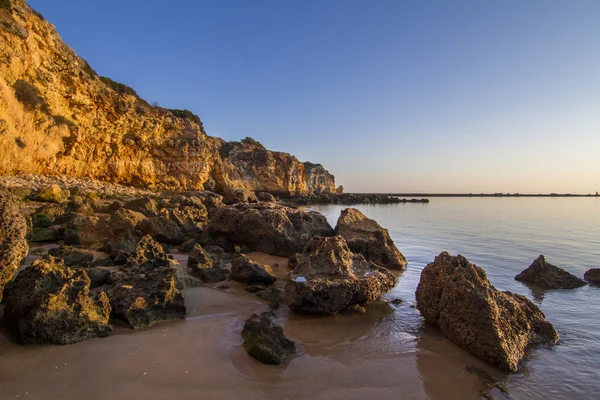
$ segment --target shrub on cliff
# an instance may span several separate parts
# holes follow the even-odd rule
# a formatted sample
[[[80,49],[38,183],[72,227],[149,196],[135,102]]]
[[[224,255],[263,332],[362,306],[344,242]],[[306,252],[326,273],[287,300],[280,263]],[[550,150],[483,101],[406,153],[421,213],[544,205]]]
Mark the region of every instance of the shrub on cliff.
[[[139,98],[139,96],[136,91],[132,88],[124,84],[115,81],[107,77],[101,76],[100,78],[102,81],[104,83],[112,89],[123,95],[131,95]]]
[[[28,110],[45,109],[47,106],[45,100],[40,96],[37,90],[33,85],[26,81],[19,79],[21,80],[17,80],[13,86],[17,100],[23,104]]]
[[[174,116],[185,119],[188,119],[202,127],[202,123],[198,115],[195,114],[189,110],[185,109],[169,109],[169,110]]]
[[[265,149],[264,145],[261,144],[261,143],[254,139],[250,137],[247,137],[243,139],[242,138],[241,143],[252,145]]]

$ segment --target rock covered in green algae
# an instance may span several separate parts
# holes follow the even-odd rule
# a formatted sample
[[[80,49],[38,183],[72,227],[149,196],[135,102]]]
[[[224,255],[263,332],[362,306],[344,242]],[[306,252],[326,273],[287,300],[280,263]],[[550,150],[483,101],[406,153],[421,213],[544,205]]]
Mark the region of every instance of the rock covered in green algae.
[[[26,240],[27,230],[27,222],[20,212],[20,201],[11,194],[5,191],[0,191],[0,300],[2,300],[2,290],[7,282],[11,280],[16,273],[22,259],[27,255],[29,247]]]
[[[455,256],[443,252],[423,269],[416,293],[417,307],[427,322],[437,325],[444,335],[450,340],[474,355],[504,370],[515,371],[524,355],[526,346],[537,344],[555,344],[560,338],[551,323],[547,321],[542,311],[526,297],[508,292],[501,292],[491,285],[484,270],[471,263],[461,255]]]
[[[263,363],[277,365],[282,364],[288,357],[296,352],[295,343],[287,338],[283,332],[283,329],[272,321],[274,314],[271,312],[265,312],[260,315],[254,314],[246,321],[242,330],[241,335],[244,340],[243,346],[247,353],[254,358]]]
[[[69,344],[96,337],[108,336],[112,330],[108,324],[111,307],[106,293],[101,292],[94,297],[90,296],[90,280],[84,271],[69,269],[61,261],[50,256],[36,261],[29,267],[20,272],[5,290],[5,302],[4,320],[11,337],[20,344],[41,344],[46,343]]]
[[[60,204],[66,202],[71,193],[67,190],[64,190],[56,184],[53,184],[42,190],[34,196],[34,200],[42,202],[48,202]]]

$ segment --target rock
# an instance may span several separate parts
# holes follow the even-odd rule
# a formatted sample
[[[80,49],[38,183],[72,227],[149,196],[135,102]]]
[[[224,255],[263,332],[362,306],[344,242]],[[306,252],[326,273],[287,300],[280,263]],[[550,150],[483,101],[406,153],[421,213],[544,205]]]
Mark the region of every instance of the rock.
[[[255,203],[258,201],[254,193],[246,189],[242,188],[230,188],[225,191],[223,198],[223,202],[227,205],[235,204],[240,203]]]
[[[287,279],[285,287],[285,296],[287,303],[294,312],[305,313],[334,314],[345,310],[357,304],[361,305],[374,300],[384,293],[392,289],[396,282],[394,276],[386,269],[366,260],[362,255],[351,252],[342,236],[334,237],[314,237],[306,246],[302,254],[298,255],[296,266]]]
[[[50,249],[49,254],[56,258],[62,259],[65,265],[70,266],[78,266],[83,267],[90,266],[94,258],[94,254],[90,251],[65,245],[59,247]]]
[[[228,271],[222,268],[218,265],[214,266],[212,261],[204,251],[202,247],[198,244],[196,244],[190,253],[188,259],[189,274],[195,277],[206,283],[214,283],[226,280]]]
[[[113,233],[132,232],[136,229],[141,222],[146,220],[148,218],[140,212],[139,212],[124,208],[120,208],[113,212],[110,216],[108,221],[110,228]]]
[[[217,289],[225,290],[230,289],[230,286],[226,284],[221,284],[214,287]]]
[[[37,208],[32,216],[32,222],[34,227],[47,227],[64,222],[64,215],[67,213],[65,205],[51,204],[46,204],[38,208]]]
[[[342,185],[338,186],[335,190],[335,194],[342,194],[344,193],[344,189]]]
[[[111,331],[108,321],[111,308],[106,293],[100,292],[95,298],[89,297],[90,280],[84,271],[69,269],[57,259],[49,258],[34,261],[31,267],[24,269],[6,289],[4,320],[8,331],[13,339],[21,344],[42,344],[46,343],[69,344],[96,337],[106,337]]]
[[[333,235],[333,230],[324,216],[316,212],[307,212],[287,207],[263,203],[257,204],[239,204],[223,208],[215,212],[210,221],[209,230],[212,236],[218,238],[224,238],[236,244],[246,244],[253,250],[279,256],[288,257],[302,250],[311,238],[315,236],[329,236]]]
[[[153,217],[143,221],[138,225],[138,229],[142,234],[151,236],[157,241],[174,245],[182,244],[185,240],[184,234],[179,226],[175,222],[164,217]]]
[[[90,215],[94,214],[96,208],[95,204],[92,200],[77,195],[74,199],[66,203],[66,207],[65,208],[67,212],[71,212],[86,215]]]
[[[277,201],[277,199],[271,194],[267,192],[257,192],[256,194],[256,198],[261,202],[272,203],[276,203]]]
[[[45,228],[33,227],[32,232],[30,239],[31,242],[56,242],[58,239],[58,234],[57,230],[50,228]]]
[[[540,255],[530,266],[514,278],[516,280],[533,284],[549,289],[572,289],[586,285],[586,282],[578,278],[572,274],[547,262],[546,261],[544,256]]]
[[[282,296],[282,291],[279,289],[274,287],[270,287],[266,289],[255,293],[258,298],[268,303],[269,307],[274,310],[279,308]]]
[[[32,227],[35,228],[47,228],[53,225],[53,221],[46,215],[40,214],[33,214],[31,217],[32,223]]]
[[[144,197],[142,198],[136,199],[125,203],[123,207],[143,214],[148,217],[156,217],[158,214],[158,207],[156,201],[148,197]]]
[[[112,284],[109,290],[110,302],[115,316],[127,322],[132,328],[137,329],[150,326],[157,322],[162,321],[185,318],[185,306],[183,296],[177,288],[175,270],[168,267],[157,267],[144,274],[132,274],[129,278],[120,280]]]
[[[198,206],[180,206],[169,211],[169,219],[177,223],[182,230],[188,235],[198,235],[203,233],[204,228],[208,223],[208,212],[205,206],[201,204]]]
[[[335,191],[335,180],[334,176],[327,171],[321,164],[317,164],[309,162],[305,162],[304,164],[307,183],[308,188],[310,193],[331,193]]]
[[[126,230],[113,236],[104,241],[101,251],[111,254],[121,251],[128,253],[134,252],[138,242],[139,242],[139,236],[128,230]]]
[[[558,341],[559,337],[554,328],[546,319],[542,311],[526,297],[508,292],[500,292],[490,284],[484,270],[471,263],[461,255],[454,257],[443,251],[435,260],[423,269],[416,293],[417,307],[426,321],[437,326],[448,339],[472,354],[503,370],[515,371],[524,355],[527,346],[543,343],[554,344]]]
[[[53,184],[42,190],[34,196],[34,200],[42,202],[49,202],[59,204],[66,202],[71,193],[67,190],[62,190],[60,186]]]
[[[95,267],[108,267],[113,265],[113,262],[111,258],[109,257],[102,257],[104,258],[99,258],[93,261],[92,265]]]
[[[591,283],[598,284],[600,284],[600,268],[592,268],[585,272],[584,277],[585,280]]]
[[[22,260],[28,253],[29,248],[26,240],[27,232],[27,221],[20,212],[20,201],[10,193],[0,190],[0,300],[2,300],[2,292],[4,285],[12,279],[16,272]]]
[[[88,245],[100,242],[103,242],[112,236],[108,222],[108,218],[104,217],[77,215],[65,225],[64,236],[64,240],[65,244],[74,245]]]
[[[90,289],[94,289],[99,287],[107,283],[111,273],[109,270],[103,268],[93,267],[85,268],[82,269],[86,274],[90,280]]]
[[[275,283],[277,279],[272,270],[269,266],[250,260],[248,256],[238,253],[233,257],[231,272],[229,276],[229,279],[244,283],[262,283],[268,285]]]
[[[337,222],[335,230],[336,234],[341,235],[346,241],[349,247],[353,252],[362,254],[368,260],[382,267],[393,269],[404,270],[407,264],[407,260],[397,248],[390,236],[388,231],[380,226],[377,222],[368,218],[358,210],[354,208],[348,208],[343,210]]]
[[[189,239],[177,247],[177,250],[183,253],[188,253],[192,251],[195,245],[199,243],[197,239]]]
[[[272,322],[273,313],[269,312],[260,315],[254,314],[246,321],[242,330],[241,335],[244,340],[242,345],[248,354],[262,363],[266,364],[281,365],[291,355],[295,354],[296,350],[295,343],[285,336],[281,327]]]
[[[256,293],[260,291],[264,291],[266,288],[266,287],[259,285],[249,285],[245,287],[244,286],[244,290],[249,293]]]

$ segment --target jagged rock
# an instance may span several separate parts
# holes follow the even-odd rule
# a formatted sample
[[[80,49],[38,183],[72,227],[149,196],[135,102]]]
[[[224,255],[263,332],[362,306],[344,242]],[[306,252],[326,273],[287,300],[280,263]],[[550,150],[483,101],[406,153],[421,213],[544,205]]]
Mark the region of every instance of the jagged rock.
[[[223,202],[227,205],[235,204],[240,203],[255,203],[258,201],[254,193],[246,189],[242,188],[231,188],[226,190],[223,197]]]
[[[27,222],[20,212],[20,201],[11,194],[5,191],[0,191],[0,300],[2,300],[2,291],[5,284],[13,278],[22,260],[28,253],[29,248],[26,240],[27,230]]]
[[[177,247],[177,250],[183,253],[188,253],[192,251],[195,245],[199,243],[197,239],[189,239]]]
[[[106,293],[100,292],[95,298],[89,297],[90,280],[83,270],[73,270],[67,267],[56,259],[50,257],[46,259],[36,260],[31,267],[25,269],[6,287],[4,318],[5,324],[12,338],[20,344],[42,344],[46,343],[69,344],[96,337],[107,336],[111,331],[108,321],[111,308]]]
[[[217,238],[224,238],[236,244],[246,244],[253,250],[284,257],[288,257],[302,250],[311,238],[315,236],[329,236],[333,235],[333,230],[324,216],[316,212],[307,212],[287,207],[263,203],[257,204],[239,204],[226,207],[217,211],[211,218],[209,226],[210,233]]]
[[[342,185],[341,185],[335,189],[335,194],[342,194],[344,193],[344,189]]]
[[[241,335],[244,340],[242,345],[248,354],[262,363],[277,365],[282,364],[290,356],[296,353],[295,343],[286,337],[281,327],[273,323],[272,319],[274,315],[271,311],[260,315],[254,314],[246,321],[242,330]]]
[[[307,185],[310,193],[318,192],[316,193],[331,193],[335,191],[335,181],[334,176],[327,171],[321,164],[318,164],[307,162],[304,163]]]
[[[108,222],[108,217],[102,216],[103,217],[91,216],[77,215],[65,225],[64,236],[64,240],[65,244],[76,245],[87,245],[102,242],[111,237],[110,226]]]
[[[335,230],[336,234],[341,235],[346,241],[349,247],[353,252],[362,254],[368,260],[382,267],[390,269],[395,269],[404,270],[407,264],[407,260],[397,248],[390,236],[388,231],[380,226],[376,221],[368,218],[358,210],[354,208],[348,208],[342,211],[337,223]]]
[[[269,266],[251,260],[248,256],[238,253],[233,258],[231,271],[229,277],[229,279],[245,283],[262,283],[268,285],[276,282],[277,278]]]
[[[33,214],[31,217],[32,227],[35,228],[47,228],[53,225],[53,221],[46,215],[40,214]]]
[[[600,284],[600,268],[592,268],[585,272],[584,277],[585,280],[591,283],[598,284]]]
[[[586,282],[566,271],[547,262],[546,261],[544,256],[540,255],[530,266],[514,278],[516,280],[538,285],[550,289],[571,289],[587,285]]]
[[[258,298],[268,303],[269,307],[274,310],[279,308],[282,296],[282,290],[274,287],[270,287],[263,290],[259,291],[255,294]]]
[[[47,227],[64,222],[64,215],[67,213],[65,205],[51,204],[46,204],[38,208],[37,208],[32,216],[32,222],[34,227]]]
[[[158,214],[158,207],[156,201],[151,198],[147,197],[136,199],[125,203],[123,207],[143,214],[148,217],[156,217]]]
[[[272,203],[276,203],[277,201],[277,199],[271,194],[267,192],[257,192],[256,194],[256,198],[261,202]]]
[[[185,241],[184,235],[180,227],[175,222],[164,217],[152,217],[143,221],[138,225],[138,229],[142,234],[151,236],[157,241],[174,245],[179,245]]]
[[[366,260],[362,255],[351,252],[342,236],[333,237],[314,237],[306,246],[302,254],[298,256],[297,263],[287,279],[285,287],[285,296],[287,303],[294,312],[307,313],[334,314],[345,310],[357,304],[361,305],[374,300],[384,293],[392,289],[396,282],[394,276],[386,269]]]
[[[42,202],[49,202],[59,204],[66,202],[71,193],[67,190],[63,190],[59,185],[54,184],[41,191],[34,196],[34,200]]]
[[[79,266],[84,267],[89,266],[93,263],[94,256],[92,252],[87,250],[66,245],[64,245],[59,247],[50,249],[49,254],[56,258],[62,259],[65,265],[70,266]]]
[[[74,199],[66,203],[66,207],[65,208],[67,212],[71,212],[79,214],[88,215],[93,215],[96,209],[95,203],[91,200],[77,195]]]
[[[115,233],[119,233],[128,231],[130,232],[134,231],[141,222],[147,219],[145,215],[139,212],[124,208],[120,208],[113,212],[112,212],[109,218],[109,224],[111,231]]]
[[[110,254],[115,253],[122,251],[128,253],[134,252],[140,237],[128,229],[111,237],[104,241],[103,246],[101,250],[105,252]]]
[[[204,228],[208,223],[208,211],[204,205],[200,204],[199,206],[186,206],[182,205],[169,211],[169,219],[177,223],[182,230],[188,235],[197,235],[202,234]]]
[[[111,273],[109,270],[103,268],[93,267],[85,268],[82,269],[90,279],[90,289],[94,289],[99,287],[107,283]]]
[[[58,234],[57,230],[51,228],[47,228],[33,227],[32,232],[30,239],[31,242],[56,242],[58,239]]]
[[[185,318],[185,308],[183,296],[177,288],[175,270],[168,267],[157,267],[144,274],[135,274],[126,279],[121,279],[111,285],[109,289],[109,296],[114,315],[128,323],[132,328],[137,329],[150,326],[159,321]]]
[[[546,320],[542,311],[526,297],[508,292],[500,292],[490,284],[484,270],[471,263],[461,255],[454,257],[443,251],[435,260],[423,269],[420,282],[416,291],[417,307],[427,322],[437,325],[444,335],[454,343],[476,356],[504,370],[514,371],[523,357],[527,346],[541,343],[554,344],[558,341],[559,337],[553,326]]]
[[[214,283],[226,280],[228,271],[220,267],[220,265],[213,266],[213,262],[207,255],[199,244],[196,244],[190,253],[188,259],[189,274],[199,279],[203,282],[210,283]]]

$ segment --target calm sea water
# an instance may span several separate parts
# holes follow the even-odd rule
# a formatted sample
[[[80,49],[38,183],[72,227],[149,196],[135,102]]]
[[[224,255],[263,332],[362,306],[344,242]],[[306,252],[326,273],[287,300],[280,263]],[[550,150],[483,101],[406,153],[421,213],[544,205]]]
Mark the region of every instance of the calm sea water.
[[[462,255],[485,270],[492,284],[501,290],[507,290],[527,296],[541,308],[560,334],[561,340],[557,346],[538,348],[530,352],[519,371],[509,375],[499,375],[512,398],[527,399],[583,399],[600,398],[600,288],[592,286],[571,290],[543,290],[515,281],[514,276],[527,267],[539,254],[544,254],[549,262],[582,277],[587,268],[600,267],[600,198],[432,198],[430,204],[360,205],[355,207],[388,229],[398,247],[409,261],[408,269],[400,276],[399,282],[390,295],[412,301],[423,267],[442,251]],[[323,213],[334,227],[340,212],[347,206],[313,206],[309,209]],[[413,319],[408,321],[395,321],[393,329],[412,331],[423,321]]]

